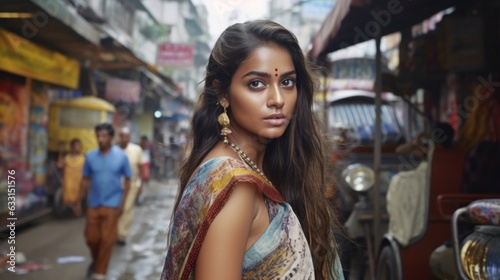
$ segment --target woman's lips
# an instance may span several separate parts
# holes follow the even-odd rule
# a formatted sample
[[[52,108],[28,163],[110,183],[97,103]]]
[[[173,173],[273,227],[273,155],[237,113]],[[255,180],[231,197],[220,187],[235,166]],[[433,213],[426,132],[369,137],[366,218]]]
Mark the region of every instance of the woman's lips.
[[[280,126],[285,124],[286,122],[286,118],[284,114],[275,114],[270,116],[269,116],[264,119],[265,122],[270,124],[274,126]]]
[[[281,118],[279,119],[265,119],[264,121],[274,126],[280,126],[285,124],[286,120],[287,119]]]

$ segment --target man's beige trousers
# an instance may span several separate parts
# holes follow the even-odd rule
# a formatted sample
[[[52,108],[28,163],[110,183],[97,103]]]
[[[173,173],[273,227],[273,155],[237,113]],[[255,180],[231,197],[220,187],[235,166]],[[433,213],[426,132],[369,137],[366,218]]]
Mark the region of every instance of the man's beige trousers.
[[[136,197],[138,193],[139,189],[135,181],[137,180],[131,180],[130,187],[124,205],[123,212],[118,221],[118,239],[123,241],[127,238],[130,228],[132,222],[135,204]]]

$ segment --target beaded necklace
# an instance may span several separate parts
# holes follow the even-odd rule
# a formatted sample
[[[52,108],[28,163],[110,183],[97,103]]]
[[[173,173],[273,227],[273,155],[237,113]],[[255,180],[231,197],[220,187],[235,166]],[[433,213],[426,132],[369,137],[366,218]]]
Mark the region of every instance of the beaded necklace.
[[[240,157],[251,169],[260,175],[272,186],[272,184],[271,182],[257,166],[241,149],[234,144],[228,141],[229,142],[225,144],[228,144]]]

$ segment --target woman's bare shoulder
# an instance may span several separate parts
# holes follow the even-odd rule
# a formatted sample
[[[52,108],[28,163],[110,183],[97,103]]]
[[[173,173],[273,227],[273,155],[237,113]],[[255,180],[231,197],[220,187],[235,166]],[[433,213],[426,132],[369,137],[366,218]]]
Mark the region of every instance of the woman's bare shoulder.
[[[238,156],[234,151],[224,144],[220,143],[218,143],[205,157],[201,162],[200,166],[201,165],[206,162],[216,158],[230,158],[234,159],[239,160]]]

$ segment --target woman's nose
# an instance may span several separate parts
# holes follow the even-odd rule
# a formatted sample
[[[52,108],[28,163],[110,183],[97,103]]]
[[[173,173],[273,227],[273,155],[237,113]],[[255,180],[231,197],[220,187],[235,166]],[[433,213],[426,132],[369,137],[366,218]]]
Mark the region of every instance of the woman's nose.
[[[270,87],[269,88],[268,98],[267,105],[269,107],[276,107],[280,108],[283,107],[284,103],[284,99],[282,94],[281,89],[279,85],[274,85]]]

